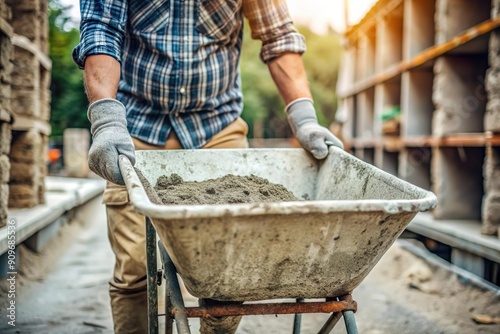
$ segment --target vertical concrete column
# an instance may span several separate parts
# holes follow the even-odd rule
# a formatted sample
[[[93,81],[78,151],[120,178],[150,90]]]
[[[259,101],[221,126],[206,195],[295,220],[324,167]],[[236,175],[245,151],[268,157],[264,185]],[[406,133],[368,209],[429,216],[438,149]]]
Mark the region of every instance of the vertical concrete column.
[[[434,66],[434,74],[433,101],[436,108],[433,118],[433,134],[439,136],[457,133],[471,133],[483,131],[483,118],[485,111],[487,99],[486,93],[484,87],[484,77],[487,67],[487,59],[481,55],[477,56],[458,56],[442,57],[437,60]]]
[[[500,238],[500,148],[490,146],[486,148],[486,155],[484,163],[484,182],[485,194],[483,199],[482,214],[482,233],[488,235],[496,235]],[[496,133],[500,133],[500,33],[496,30],[491,32],[489,43],[489,68],[486,75],[486,88],[488,100],[484,117],[484,125],[485,131],[490,131]],[[497,17],[500,15],[500,0],[492,0],[491,17]]]
[[[403,55],[404,59],[409,59],[425,49],[430,47],[434,44],[435,34],[435,14],[436,0],[405,0],[404,15],[403,48]]]
[[[496,133],[500,133],[500,67],[489,67],[486,78],[488,95],[488,100],[484,117],[484,127],[485,131],[491,131]]]
[[[500,132],[500,32],[495,30],[490,34],[489,49],[489,63],[490,67],[487,72],[486,79],[486,88],[488,95],[488,101],[484,118],[484,126],[486,131],[490,131],[498,133]],[[495,8],[499,6],[499,0],[495,0],[496,7]]]
[[[428,190],[431,188],[430,179],[430,165],[432,153],[430,148],[422,147],[417,148],[406,148],[401,151],[399,158],[398,175],[403,179],[413,184]]]
[[[357,127],[356,132],[358,137],[365,138],[372,138],[373,136],[374,105],[375,93],[374,87],[362,92],[356,96],[357,109],[358,113],[357,117]]]
[[[90,132],[86,129],[66,129],[64,132],[64,150],[63,154],[64,158],[64,168],[67,176],[74,177],[87,177],[89,172],[88,164],[87,160],[90,140]]]
[[[402,74],[401,95],[401,129],[402,136],[406,137],[427,135],[431,134],[432,117],[434,110],[434,105],[432,99],[432,94],[434,75],[432,70],[421,69],[409,71]]]
[[[491,5],[491,17],[493,18],[499,16],[500,16],[500,0],[492,0]]]
[[[481,203],[484,192],[482,171],[484,155],[484,148],[441,147],[443,148],[434,148],[432,153],[431,164],[432,189],[438,199],[438,205],[433,212],[435,219],[460,219],[479,220],[481,216]]]
[[[399,6],[384,18],[384,21],[376,28],[381,30],[381,37],[377,42],[381,44],[378,47],[378,55],[380,58],[382,69],[386,69],[402,60],[403,48],[403,5]]]
[[[436,44],[440,44],[449,40],[458,34],[490,18],[491,0],[436,0]]]
[[[489,147],[486,150],[486,155],[484,167],[484,180],[485,194],[483,202],[482,213],[483,222],[482,225],[482,233],[488,235],[496,235],[500,238],[500,147]]]

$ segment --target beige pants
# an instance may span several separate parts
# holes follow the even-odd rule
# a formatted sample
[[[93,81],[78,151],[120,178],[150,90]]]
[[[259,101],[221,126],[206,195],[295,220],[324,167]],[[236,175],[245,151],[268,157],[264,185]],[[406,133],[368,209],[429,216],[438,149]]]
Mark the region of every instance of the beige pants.
[[[108,236],[116,259],[113,278],[110,282],[110,294],[115,333],[121,334],[128,333],[138,333],[143,334],[147,333],[146,253],[145,248],[145,218],[134,211],[128,199],[126,187],[108,183],[103,196],[103,202],[106,206],[108,225]],[[248,148],[248,143],[247,137],[248,127],[244,120],[239,118],[214,137],[202,148]],[[133,139],[136,150],[171,149],[182,149],[181,145],[173,130],[164,146],[157,146],[146,143],[134,138]]]

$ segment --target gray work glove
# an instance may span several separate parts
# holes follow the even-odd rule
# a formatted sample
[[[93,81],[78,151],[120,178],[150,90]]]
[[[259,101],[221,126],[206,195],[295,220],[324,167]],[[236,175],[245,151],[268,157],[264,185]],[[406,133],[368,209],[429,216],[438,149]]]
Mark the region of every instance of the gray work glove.
[[[293,101],[287,106],[286,111],[288,114],[288,120],[293,132],[301,146],[312,154],[317,159],[324,159],[328,154],[328,146],[333,145],[343,149],[343,143],[326,128],[319,125],[313,103],[311,99],[298,99]]]
[[[119,154],[125,155],[130,160],[132,164],[135,164],[135,153],[133,141],[127,129],[126,112],[124,105],[115,99],[108,98],[95,101],[89,106],[87,115],[91,123],[92,144],[89,151],[88,163],[91,170],[103,178],[115,184],[124,185],[124,181],[119,168],[118,161]]]

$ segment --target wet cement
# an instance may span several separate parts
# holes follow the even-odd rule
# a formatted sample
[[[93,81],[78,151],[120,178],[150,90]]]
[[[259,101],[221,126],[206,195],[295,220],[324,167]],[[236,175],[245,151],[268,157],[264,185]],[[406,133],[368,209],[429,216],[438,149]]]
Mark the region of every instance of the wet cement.
[[[220,178],[211,179],[199,182],[194,181],[190,182],[184,181],[178,174],[172,174],[159,177],[154,188],[163,203],[168,205],[177,204],[187,205],[198,204],[224,204],[247,203],[261,203],[291,201],[297,201],[299,200],[288,190],[282,185],[272,183],[265,179],[254,175],[246,176],[238,176],[230,174],[224,176]]]

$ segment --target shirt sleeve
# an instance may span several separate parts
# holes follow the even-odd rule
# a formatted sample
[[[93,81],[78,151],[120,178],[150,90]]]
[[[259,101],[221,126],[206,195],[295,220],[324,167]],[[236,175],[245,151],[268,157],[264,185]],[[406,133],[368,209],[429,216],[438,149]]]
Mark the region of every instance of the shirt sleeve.
[[[90,55],[97,54],[105,54],[113,57],[120,62],[121,58],[122,42],[123,42],[127,18],[127,0],[80,0],[81,21],[80,26],[80,42],[74,49],[72,55],[74,61],[80,69],[83,69],[85,58]]]
[[[286,0],[243,0],[243,9],[244,15],[249,21],[250,26],[253,39],[260,39],[262,42],[262,48],[260,56],[262,61],[266,63],[279,56],[285,53],[296,53],[301,54],[306,51],[305,39],[295,28],[291,19],[286,2]]]

